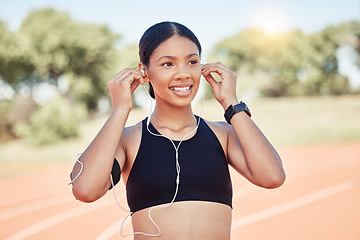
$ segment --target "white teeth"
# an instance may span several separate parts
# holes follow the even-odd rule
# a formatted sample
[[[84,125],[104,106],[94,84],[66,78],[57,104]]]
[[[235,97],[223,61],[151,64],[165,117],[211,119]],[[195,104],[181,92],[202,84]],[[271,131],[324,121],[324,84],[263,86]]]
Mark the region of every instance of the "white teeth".
[[[170,89],[172,90],[181,92],[185,92],[189,90],[191,88],[189,87],[174,87]]]

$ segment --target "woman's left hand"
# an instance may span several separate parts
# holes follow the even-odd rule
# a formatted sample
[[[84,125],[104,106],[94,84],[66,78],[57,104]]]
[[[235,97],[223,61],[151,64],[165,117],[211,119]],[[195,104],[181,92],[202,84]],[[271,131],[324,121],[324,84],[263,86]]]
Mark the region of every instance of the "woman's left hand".
[[[223,107],[225,109],[231,104],[237,104],[238,102],[236,95],[236,90],[237,74],[231,70],[223,64],[219,62],[215,63],[210,63],[202,65],[202,74],[205,78],[212,88],[214,95],[216,99]],[[211,74],[212,73],[217,73],[221,77],[221,81],[217,82]]]

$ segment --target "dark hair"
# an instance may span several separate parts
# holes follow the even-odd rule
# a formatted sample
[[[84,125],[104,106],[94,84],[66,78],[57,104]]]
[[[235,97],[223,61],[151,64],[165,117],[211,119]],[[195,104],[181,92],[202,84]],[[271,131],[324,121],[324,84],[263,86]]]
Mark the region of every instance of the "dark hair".
[[[170,38],[174,36],[180,36],[185,37],[194,42],[197,46],[199,51],[199,55],[201,56],[201,45],[199,41],[193,32],[185,26],[176,22],[164,21],[166,22],[161,22],[154,25],[147,29],[144,33],[140,40],[139,45],[139,53],[140,61],[147,67],[149,67],[149,63],[150,57],[157,47],[162,43]],[[149,92],[151,97],[155,99],[155,97],[151,83],[150,84]]]

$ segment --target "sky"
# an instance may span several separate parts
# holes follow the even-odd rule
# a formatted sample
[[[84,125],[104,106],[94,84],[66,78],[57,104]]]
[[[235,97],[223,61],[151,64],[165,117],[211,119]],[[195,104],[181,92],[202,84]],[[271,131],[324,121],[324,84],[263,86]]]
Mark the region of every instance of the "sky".
[[[329,25],[352,20],[360,20],[360,0],[250,0],[207,0],[203,1],[191,0],[166,1],[160,0],[68,0],[0,0],[0,20],[5,21],[9,29],[16,31],[30,11],[47,7],[51,7],[67,13],[76,20],[84,22],[108,25],[112,31],[122,36],[121,44],[125,45],[131,43],[137,44],[145,29],[158,22],[167,20],[180,22],[190,28],[197,36],[202,44],[204,55],[218,42],[247,28],[254,27],[259,27],[271,33],[284,31],[296,28],[308,33],[318,31]]]

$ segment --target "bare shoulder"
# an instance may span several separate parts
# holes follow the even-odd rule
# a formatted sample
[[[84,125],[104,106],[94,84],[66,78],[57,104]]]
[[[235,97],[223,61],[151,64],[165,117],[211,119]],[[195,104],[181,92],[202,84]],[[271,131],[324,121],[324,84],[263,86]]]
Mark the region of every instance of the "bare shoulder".
[[[231,125],[230,125],[224,121],[219,121],[213,122],[215,121],[209,121],[204,119],[204,120],[206,123],[213,131],[217,136],[220,135],[218,136],[224,135],[228,136],[228,135],[232,130],[232,129]]]
[[[140,145],[142,128],[142,122],[140,122],[135,125],[127,127],[124,128],[118,149],[116,155],[116,157],[122,167],[122,173],[125,173],[124,177],[126,178],[126,172],[130,170],[136,156]]]
[[[232,130],[232,127],[228,124],[226,122],[222,121],[215,122],[206,120],[204,118],[204,120],[214,133],[218,139],[226,155],[227,155],[228,137]]]
[[[126,149],[130,146],[136,142],[140,142],[141,136],[142,126],[142,122],[138,122],[138,123],[132,126],[125,127],[121,138],[120,144]]]

